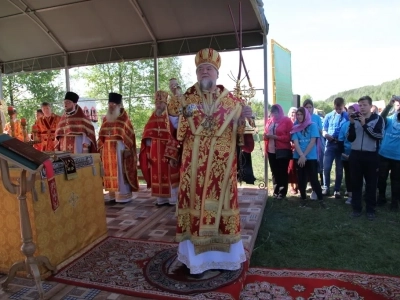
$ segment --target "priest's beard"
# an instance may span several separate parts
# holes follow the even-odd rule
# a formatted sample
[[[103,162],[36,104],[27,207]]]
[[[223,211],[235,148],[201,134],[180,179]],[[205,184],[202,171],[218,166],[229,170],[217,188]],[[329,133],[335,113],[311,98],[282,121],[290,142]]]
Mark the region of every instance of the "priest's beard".
[[[211,89],[215,84],[216,83],[212,80],[208,78],[203,78],[205,79],[201,79],[199,83],[200,85],[200,89],[205,92],[206,91],[210,91]]]
[[[75,106],[74,106],[70,108],[65,108],[65,112],[68,114],[70,114],[75,111]]]
[[[157,116],[161,116],[165,110],[165,108],[159,108],[155,110],[155,112]]]
[[[112,122],[116,121],[120,114],[120,110],[121,106],[118,105],[111,111],[109,107],[106,116],[106,120],[110,122]]]

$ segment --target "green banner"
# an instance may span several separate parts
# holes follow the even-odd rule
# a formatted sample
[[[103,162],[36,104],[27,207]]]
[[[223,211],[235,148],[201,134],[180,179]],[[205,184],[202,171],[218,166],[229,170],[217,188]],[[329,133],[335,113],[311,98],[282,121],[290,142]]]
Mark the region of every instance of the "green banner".
[[[293,106],[292,78],[291,63],[291,52],[287,49],[283,47],[275,41],[273,40],[271,41],[272,55],[272,67],[273,89],[273,103],[281,105],[285,114],[288,114],[289,108]]]

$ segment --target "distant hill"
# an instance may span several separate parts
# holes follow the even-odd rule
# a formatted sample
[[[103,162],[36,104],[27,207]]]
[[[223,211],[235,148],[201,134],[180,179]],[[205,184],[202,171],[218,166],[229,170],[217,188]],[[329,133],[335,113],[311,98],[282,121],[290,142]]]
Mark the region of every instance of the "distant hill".
[[[332,103],[336,97],[342,97],[345,99],[346,103],[357,102],[358,99],[363,96],[368,95],[372,98],[373,101],[382,100],[388,101],[394,95],[400,95],[400,78],[395,80],[386,82],[376,86],[366,86],[346,91],[341,92],[335,95],[330,96],[329,98],[324,101]]]

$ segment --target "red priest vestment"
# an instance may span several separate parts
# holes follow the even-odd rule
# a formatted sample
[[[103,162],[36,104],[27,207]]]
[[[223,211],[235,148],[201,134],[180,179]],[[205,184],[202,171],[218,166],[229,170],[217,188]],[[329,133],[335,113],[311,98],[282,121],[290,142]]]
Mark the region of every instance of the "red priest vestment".
[[[138,191],[139,187],[137,172],[137,163],[136,140],[133,126],[125,110],[121,107],[121,113],[115,122],[108,121],[104,118],[99,132],[98,147],[100,151],[104,168],[103,184],[105,189],[109,191],[118,191],[118,167],[123,167],[124,169],[125,178],[131,187],[132,191]],[[123,159],[123,166],[117,166],[117,141],[122,141],[130,155]]]
[[[61,118],[58,124],[56,129],[55,134],[57,141],[55,146],[57,150],[70,152],[75,153],[75,137],[85,134],[91,143],[89,147],[89,153],[97,153],[95,133],[94,127],[89,119],[85,115],[82,109],[79,105],[76,105],[76,110],[72,114],[68,114],[64,113]]]
[[[38,137],[41,142],[42,143],[36,145],[39,147],[35,148],[41,151],[54,151],[56,142],[55,137],[55,133],[57,126],[61,119],[61,116],[55,115],[57,114],[52,113],[50,117],[46,117],[44,116],[40,118],[36,121],[35,125],[37,125],[38,131]]]
[[[154,111],[145,126],[142,138],[139,158],[140,162],[140,168],[149,188],[151,186],[152,195],[158,197],[171,197],[171,187],[176,187],[179,183],[179,168],[172,168],[169,164],[168,159],[164,156],[167,144],[173,134],[173,127],[169,120],[167,109],[158,117]],[[146,146],[146,139],[151,139],[151,146]]]
[[[240,227],[240,213],[238,203],[237,180],[237,162],[236,151],[238,122],[242,109],[242,103],[221,85],[217,86],[217,99],[207,102],[197,83],[187,90],[184,96],[183,107],[192,104],[197,105],[197,110],[192,117],[187,118],[180,116],[177,132],[177,140],[170,140],[166,152],[166,157],[179,159],[179,142],[182,146],[179,191],[177,209],[177,242],[189,240],[194,244],[195,255],[210,251],[218,251],[229,252],[231,244],[241,242]]]
[[[15,120],[14,123],[14,137],[21,141],[24,141],[23,131],[22,128],[21,121],[19,120]],[[4,132],[11,136],[12,133],[10,121],[9,123],[6,123],[4,128]]]

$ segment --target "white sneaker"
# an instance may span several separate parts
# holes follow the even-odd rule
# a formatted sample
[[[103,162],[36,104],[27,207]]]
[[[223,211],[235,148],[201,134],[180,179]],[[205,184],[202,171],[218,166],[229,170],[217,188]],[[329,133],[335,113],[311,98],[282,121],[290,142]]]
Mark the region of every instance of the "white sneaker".
[[[350,197],[348,197],[345,203],[346,204],[351,205],[352,203],[352,198]]]
[[[317,195],[315,191],[312,191],[311,196],[310,194],[310,199],[313,200],[317,200],[318,199]]]

